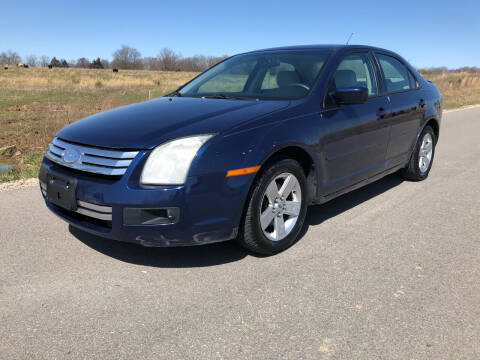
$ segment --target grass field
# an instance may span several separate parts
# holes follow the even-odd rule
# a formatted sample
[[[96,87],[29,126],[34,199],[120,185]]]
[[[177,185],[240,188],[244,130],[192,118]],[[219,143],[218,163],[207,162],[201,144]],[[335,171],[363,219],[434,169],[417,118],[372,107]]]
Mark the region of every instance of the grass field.
[[[54,134],[65,125],[91,114],[110,109],[122,105],[146,100],[163,95],[173,90],[193,77],[196,73],[178,72],[138,71],[122,70],[116,74],[109,70],[29,68],[31,69],[11,68],[0,72],[0,165],[5,164],[15,165],[15,168],[7,172],[0,172],[0,182],[36,176],[44,151]]]
[[[5,164],[15,165],[14,169],[7,172],[0,172],[0,182],[36,176],[44,151],[54,134],[65,125],[91,114],[126,104],[145,100],[166,94],[193,77],[196,73],[178,72],[138,71],[121,70],[118,74],[110,70],[29,68],[31,69],[11,68],[6,71],[0,70],[0,165]],[[429,75],[425,77],[435,82],[442,92],[444,108],[448,109],[480,103],[480,73],[449,72]]]
[[[424,74],[423,76],[427,79],[433,81],[439,88],[443,97],[443,109],[452,109],[470,105],[480,104],[480,72],[473,73],[467,72],[448,71],[446,72],[435,74]]]

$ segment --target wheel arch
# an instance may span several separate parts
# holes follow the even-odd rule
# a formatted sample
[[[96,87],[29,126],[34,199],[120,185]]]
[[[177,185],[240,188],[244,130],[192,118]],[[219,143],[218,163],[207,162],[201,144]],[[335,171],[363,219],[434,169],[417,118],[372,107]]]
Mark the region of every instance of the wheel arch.
[[[430,117],[432,118],[427,119],[424,124],[420,129],[416,136],[415,141],[413,144],[413,148],[411,149],[411,153],[408,159],[407,165],[411,160],[411,159],[414,155],[414,153],[415,149],[420,137],[424,130],[427,126],[431,126],[434,132],[435,136],[435,145],[438,141],[439,131],[439,124],[438,120],[434,117]]]
[[[314,164],[312,156],[305,149],[300,146],[296,145],[287,145],[277,149],[267,155],[261,163],[262,167],[276,158],[291,158],[299,162],[305,172],[306,177],[312,169]]]
[[[296,144],[289,144],[282,147],[278,148],[267,154],[260,164],[261,166],[260,170],[256,175],[251,187],[252,188],[261,175],[272,163],[281,159],[288,158],[295,160],[301,165],[307,179],[307,187],[308,203],[310,203],[317,198],[317,170],[313,156],[304,148]]]
[[[432,127],[433,130],[435,135],[435,142],[438,142],[439,134],[439,123],[436,118],[433,118],[433,117],[426,121],[426,122],[419,134],[421,134],[426,126],[428,126]]]

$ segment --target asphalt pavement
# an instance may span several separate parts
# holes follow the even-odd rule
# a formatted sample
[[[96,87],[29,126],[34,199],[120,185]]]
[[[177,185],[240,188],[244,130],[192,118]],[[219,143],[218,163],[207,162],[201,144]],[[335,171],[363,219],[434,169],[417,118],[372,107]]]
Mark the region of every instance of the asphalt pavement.
[[[434,164],[429,178],[423,182],[406,182],[393,175],[323,205],[310,207],[304,232],[299,242],[284,253],[271,257],[256,257],[231,242],[192,248],[146,248],[99,238],[71,228],[47,210],[37,187],[0,192],[0,359],[334,359],[480,359],[480,111],[478,107],[445,114]]]

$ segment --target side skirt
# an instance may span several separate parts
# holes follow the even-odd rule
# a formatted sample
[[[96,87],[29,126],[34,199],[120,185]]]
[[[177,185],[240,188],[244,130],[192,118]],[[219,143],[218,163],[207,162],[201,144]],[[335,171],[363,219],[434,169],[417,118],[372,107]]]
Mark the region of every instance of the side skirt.
[[[378,180],[403,168],[407,165],[405,164],[400,164],[388,169],[369,178],[363,180],[345,188],[333,193],[321,196],[314,202],[311,204],[322,204],[327,202],[333,199],[345,194],[362,187]]]

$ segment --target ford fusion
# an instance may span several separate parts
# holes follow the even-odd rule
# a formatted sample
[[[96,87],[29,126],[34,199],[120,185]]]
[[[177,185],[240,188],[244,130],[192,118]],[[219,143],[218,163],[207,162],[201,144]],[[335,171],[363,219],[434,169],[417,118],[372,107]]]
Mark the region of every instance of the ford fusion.
[[[427,178],[433,162],[442,114],[440,93],[434,84],[426,80],[400,56],[387,50],[363,46],[297,46],[256,51],[233,56],[207,70],[167,96],[93,115],[69,125],[58,132],[47,149],[39,175],[40,188],[48,208],[75,227],[106,238],[149,246],[174,246],[197,245],[236,239],[238,243],[254,252],[270,255],[286,249],[297,240],[304,224],[308,205],[323,203],[394,172],[409,180],[418,181]]]

